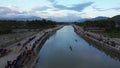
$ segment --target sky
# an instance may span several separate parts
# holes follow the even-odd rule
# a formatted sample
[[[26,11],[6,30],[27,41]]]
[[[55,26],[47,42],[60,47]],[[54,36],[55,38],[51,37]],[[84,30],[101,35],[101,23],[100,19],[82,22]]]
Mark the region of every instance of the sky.
[[[94,18],[99,16],[112,17],[116,15],[120,15],[120,0],[0,0],[0,17],[8,18],[8,17],[12,18],[11,17],[15,18],[13,17],[25,17],[36,16],[42,18],[51,19],[57,21],[74,21],[79,20],[85,18]]]

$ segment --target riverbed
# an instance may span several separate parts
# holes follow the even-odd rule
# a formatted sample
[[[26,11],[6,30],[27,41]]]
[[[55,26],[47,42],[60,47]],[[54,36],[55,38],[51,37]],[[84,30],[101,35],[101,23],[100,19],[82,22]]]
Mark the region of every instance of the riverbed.
[[[71,26],[64,26],[64,27],[60,29],[54,34],[49,38],[47,40],[44,44],[42,48],[39,53],[40,59],[39,58],[37,65],[36,63],[36,68],[120,68],[120,61],[115,59],[111,57],[103,51],[102,51],[97,48],[96,49],[93,45],[95,44],[90,44],[80,36],[78,35],[74,32],[74,28]]]

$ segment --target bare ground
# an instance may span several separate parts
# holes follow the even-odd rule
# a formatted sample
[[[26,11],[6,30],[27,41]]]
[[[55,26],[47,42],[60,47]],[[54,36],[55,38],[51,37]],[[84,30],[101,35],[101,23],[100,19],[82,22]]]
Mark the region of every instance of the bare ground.
[[[0,35],[0,47],[6,47],[16,42],[21,40],[34,34],[38,32],[24,32],[22,33],[16,33],[8,34]]]

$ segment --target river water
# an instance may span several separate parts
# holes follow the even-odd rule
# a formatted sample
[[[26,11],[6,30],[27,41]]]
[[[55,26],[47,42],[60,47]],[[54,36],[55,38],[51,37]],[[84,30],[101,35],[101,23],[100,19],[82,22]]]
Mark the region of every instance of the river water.
[[[74,32],[74,28],[71,26],[64,26],[64,27],[60,29],[53,35],[49,38],[47,40],[44,44],[42,48],[39,53],[40,59],[39,58],[37,65],[36,63],[36,68],[120,68],[120,61],[114,58],[114,59],[107,54],[105,52],[98,49],[92,46],[92,44],[90,44],[81,37]]]

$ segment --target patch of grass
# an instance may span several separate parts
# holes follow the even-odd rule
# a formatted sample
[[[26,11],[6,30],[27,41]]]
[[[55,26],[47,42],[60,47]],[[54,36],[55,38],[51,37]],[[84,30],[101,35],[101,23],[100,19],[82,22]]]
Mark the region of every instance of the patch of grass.
[[[0,29],[0,34],[5,34],[12,33],[12,29]]]
[[[113,38],[120,38],[120,31],[116,30],[112,30],[112,31],[105,32],[105,34]]]
[[[120,38],[120,30],[114,29],[113,30],[101,32],[97,31],[93,31],[96,33],[101,34],[108,37],[115,38]]]

